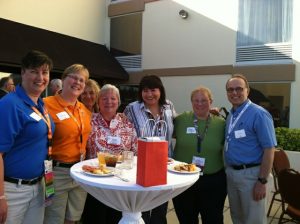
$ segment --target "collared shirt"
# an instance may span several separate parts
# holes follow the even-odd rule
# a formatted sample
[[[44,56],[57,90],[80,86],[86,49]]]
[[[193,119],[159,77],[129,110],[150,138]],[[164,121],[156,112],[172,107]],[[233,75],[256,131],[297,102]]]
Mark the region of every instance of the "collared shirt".
[[[133,125],[123,113],[117,113],[115,117],[108,123],[104,119],[100,113],[93,113],[92,118],[92,130],[89,137],[87,144],[87,158],[96,158],[99,151],[103,149],[107,150],[111,152],[120,153],[125,150],[129,150],[134,152],[136,155],[137,143],[137,137],[136,132]],[[114,142],[110,142],[109,138],[115,138],[118,140]]]
[[[141,137],[143,129],[147,121],[151,118],[151,114],[150,110],[146,108],[143,102],[140,102],[136,101],[132,103],[131,103],[125,108],[124,112],[128,118],[134,125],[135,129],[137,133],[138,137]],[[167,103],[162,106],[161,109],[161,113],[162,117],[160,119],[164,120],[166,122],[167,128],[166,140],[169,142],[169,156],[172,156],[173,151],[172,144],[172,136],[174,127],[173,122],[173,121],[176,116],[176,112],[175,110],[172,102],[168,100],[166,100]]]
[[[232,132],[228,136],[228,129],[230,124],[231,117],[233,117],[233,122],[249,101],[250,100],[246,100],[242,105],[235,110],[232,109],[230,114],[227,119],[226,124],[226,130],[225,134],[228,147],[225,151],[225,160],[227,165],[257,164],[262,162],[263,151],[267,148],[271,148],[277,145],[274,126],[272,117],[269,112],[257,104],[251,103],[240,118],[236,124],[233,128]]]
[[[85,154],[86,148],[86,144],[89,134],[91,130],[91,113],[81,102],[77,101],[75,105],[73,106],[64,101],[62,97],[58,93],[57,95],[48,97],[44,99],[45,105],[52,117],[56,126],[56,130],[53,136],[52,147],[52,157],[53,159],[61,162],[68,163],[78,162],[80,159],[80,154],[83,153]],[[83,130],[80,128],[83,127]]]
[[[9,94],[7,93],[9,92],[4,89],[0,88],[0,99],[6,95]]]
[[[32,179],[41,176],[44,170],[44,160],[46,159],[48,151],[48,125],[33,111],[31,107],[36,107],[44,115],[44,103],[39,97],[37,105],[32,101],[21,86],[16,86],[16,92],[10,93],[0,101],[0,114],[1,112],[0,121],[0,152],[5,153],[3,154],[4,162],[4,175],[9,177],[23,179]],[[52,125],[52,132],[54,132],[54,124],[51,119]]]

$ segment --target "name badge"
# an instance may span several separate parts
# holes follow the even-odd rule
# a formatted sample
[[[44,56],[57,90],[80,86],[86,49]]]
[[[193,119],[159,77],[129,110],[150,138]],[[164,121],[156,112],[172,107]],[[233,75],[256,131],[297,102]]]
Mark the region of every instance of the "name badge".
[[[44,160],[44,181],[45,187],[44,192],[45,190],[44,200],[44,204],[46,207],[50,205],[51,205],[53,196],[54,196],[55,193],[54,186],[53,180],[54,182],[53,167],[52,160]]]
[[[116,145],[120,145],[121,143],[121,138],[117,136],[108,136],[107,141],[108,144]]]
[[[203,173],[205,166],[205,158],[196,156],[193,156],[192,163],[193,163],[198,167],[201,169],[200,174],[201,175],[203,175]]]
[[[234,132],[235,136],[235,138],[238,138],[236,139],[246,137],[246,134],[244,129],[240,129],[242,130],[238,130]]]
[[[186,132],[188,134],[196,134],[196,130],[195,127],[187,127]]]
[[[64,112],[57,113],[56,115],[59,119],[60,120],[64,120],[70,118],[69,114],[67,112],[63,111]]]
[[[33,112],[30,114],[30,118],[31,116],[34,120],[39,121],[41,120],[41,118],[37,113]]]

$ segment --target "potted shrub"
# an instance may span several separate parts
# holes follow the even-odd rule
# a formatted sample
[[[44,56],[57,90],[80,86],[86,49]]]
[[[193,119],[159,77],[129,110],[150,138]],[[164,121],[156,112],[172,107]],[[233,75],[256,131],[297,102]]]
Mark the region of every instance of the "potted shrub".
[[[275,129],[278,146],[285,150],[288,156],[290,161],[291,167],[299,171],[300,171],[300,129],[292,129],[284,127],[278,127]]]

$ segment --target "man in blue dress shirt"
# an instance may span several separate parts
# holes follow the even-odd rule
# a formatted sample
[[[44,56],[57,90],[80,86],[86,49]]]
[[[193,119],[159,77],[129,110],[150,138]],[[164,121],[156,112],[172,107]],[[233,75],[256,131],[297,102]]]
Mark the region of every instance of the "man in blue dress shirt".
[[[227,97],[232,105],[232,108],[226,122],[224,154],[226,167],[228,195],[232,220],[234,224],[260,224],[267,223],[266,212],[266,198],[268,178],[272,167],[275,147],[277,145],[272,116],[262,107],[251,102],[248,98],[250,88],[247,79],[242,75],[236,74],[229,79],[226,84]]]

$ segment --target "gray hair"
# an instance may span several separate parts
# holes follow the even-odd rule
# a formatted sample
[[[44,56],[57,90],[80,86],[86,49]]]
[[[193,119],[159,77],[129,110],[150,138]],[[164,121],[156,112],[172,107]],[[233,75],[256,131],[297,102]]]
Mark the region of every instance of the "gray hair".
[[[121,102],[119,90],[116,86],[109,84],[105,84],[100,90],[99,95],[98,97],[100,98],[102,94],[109,91],[114,91],[112,92],[116,93],[118,100],[119,101],[118,106],[122,105],[121,104]]]
[[[54,85],[58,87],[60,88],[58,89],[62,89],[62,83],[61,79],[52,79],[50,83],[51,86]]]

